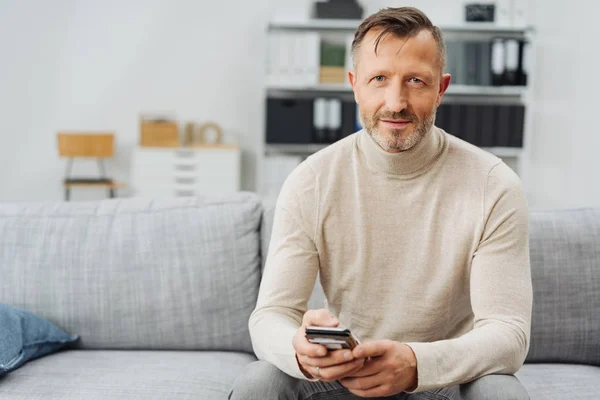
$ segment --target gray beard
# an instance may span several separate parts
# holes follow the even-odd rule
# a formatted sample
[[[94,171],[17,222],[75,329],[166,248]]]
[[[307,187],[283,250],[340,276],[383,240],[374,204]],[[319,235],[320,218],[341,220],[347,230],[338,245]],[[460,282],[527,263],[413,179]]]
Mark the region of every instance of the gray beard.
[[[390,137],[381,134],[374,126],[373,122],[362,115],[360,116],[362,124],[366,131],[382,149],[388,152],[400,152],[409,150],[418,144],[427,134],[431,129],[435,121],[437,108],[435,106],[429,116],[421,123],[417,125],[415,130],[408,138],[401,138],[402,133],[399,131],[392,131],[392,136]]]

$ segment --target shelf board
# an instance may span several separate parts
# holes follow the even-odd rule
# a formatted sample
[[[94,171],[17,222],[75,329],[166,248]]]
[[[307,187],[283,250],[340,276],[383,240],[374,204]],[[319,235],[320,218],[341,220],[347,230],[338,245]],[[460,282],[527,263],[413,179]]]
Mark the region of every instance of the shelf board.
[[[269,29],[284,30],[330,30],[353,31],[357,29],[362,21],[360,20],[336,19],[307,19],[309,20],[287,21],[272,21],[268,24]]]
[[[352,93],[352,88],[344,84],[319,84],[315,85],[289,85],[273,86],[267,87],[267,94],[271,94],[275,92],[303,92],[308,93],[323,94],[327,93],[332,94],[341,94]]]
[[[283,154],[308,155],[317,152],[329,146],[329,144],[266,144],[265,149],[267,154]],[[499,157],[510,158],[518,158],[522,155],[523,149],[521,148],[505,147],[486,147],[482,149]]]
[[[523,152],[523,148],[509,147],[482,147],[482,149],[497,156],[501,158],[518,158],[522,156]]]
[[[358,20],[332,19],[307,19],[309,20],[287,21],[271,21],[268,26],[269,30],[316,31],[327,31],[354,32],[359,26],[362,21]],[[510,27],[498,26],[493,23],[485,22],[465,22],[465,23],[450,25],[440,25],[439,27],[443,32],[453,36],[457,34],[477,35],[478,34],[488,37],[491,35],[495,36],[510,37],[523,37],[534,30],[530,27]]]
[[[467,95],[500,96],[521,96],[526,93],[527,87],[525,86],[484,86],[451,84],[448,88],[446,94],[453,95]]]
[[[265,149],[267,154],[287,154],[308,155],[319,151],[325,148],[331,144],[314,144],[266,144]]]
[[[448,88],[446,95],[477,96],[502,97],[521,97],[526,93],[527,87],[523,86],[484,86],[451,84]],[[344,84],[317,84],[319,85],[301,86],[287,86],[271,87],[267,88],[267,93],[270,94],[280,92],[285,92],[290,93],[299,92],[319,94],[333,94],[331,95],[352,93],[352,88]]]

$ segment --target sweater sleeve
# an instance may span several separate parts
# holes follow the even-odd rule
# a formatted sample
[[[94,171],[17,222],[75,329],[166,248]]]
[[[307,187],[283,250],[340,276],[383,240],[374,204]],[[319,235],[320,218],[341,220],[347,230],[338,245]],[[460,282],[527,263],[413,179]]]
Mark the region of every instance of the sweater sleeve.
[[[499,163],[489,173],[484,197],[483,214],[483,233],[472,260],[470,275],[470,296],[475,325],[471,331],[458,338],[428,343],[407,343],[413,350],[417,359],[418,381],[417,392],[469,382],[487,374],[514,374],[522,365],[528,352],[532,305],[532,287],[529,254],[528,229],[528,211],[523,188],[519,179],[510,168],[503,163]]]
[[[314,241],[315,223],[317,212],[316,178],[305,161],[287,179],[277,200],[269,249],[261,283],[256,307],[249,319],[249,328],[254,350],[259,359],[270,362],[288,375],[301,379],[307,379],[298,366],[292,340],[301,324],[319,269],[319,258]]]

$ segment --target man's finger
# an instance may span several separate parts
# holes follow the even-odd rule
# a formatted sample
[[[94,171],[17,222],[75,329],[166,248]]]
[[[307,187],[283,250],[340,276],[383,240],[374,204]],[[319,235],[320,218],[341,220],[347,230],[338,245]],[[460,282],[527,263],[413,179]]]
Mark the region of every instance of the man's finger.
[[[300,361],[304,364],[312,366],[321,368],[346,363],[355,359],[353,358],[351,350],[334,350],[328,352],[327,356],[321,357],[316,357],[304,356]]]
[[[317,310],[309,310],[304,314],[303,319],[303,326],[326,326],[333,327],[338,326],[339,322],[328,310],[322,309]]]
[[[389,348],[389,341],[385,340],[380,340],[361,344],[355,347],[353,351],[354,358],[362,358],[375,357],[383,355]]]
[[[354,389],[349,389],[350,392],[360,397],[367,398],[376,398],[387,397],[389,394],[389,387],[385,385],[380,385],[366,390]]]
[[[298,355],[307,356],[317,358],[327,356],[328,352],[324,345],[310,343],[306,338],[302,332],[298,332],[294,338],[292,343],[295,350]]]
[[[340,383],[347,388],[358,391],[367,391],[383,384],[386,383],[384,374],[376,374],[370,376],[362,377],[346,378],[340,379]]]
[[[356,378],[370,376],[374,375],[378,373],[382,370],[382,364],[376,360],[366,360],[363,367],[359,370],[352,374],[347,377],[350,378]]]
[[[310,371],[313,376],[317,376],[320,380],[329,381],[333,381],[338,380],[346,376],[347,374],[352,372],[361,367],[362,360],[355,360],[348,362],[328,367],[319,368],[318,373],[316,367],[311,367]]]

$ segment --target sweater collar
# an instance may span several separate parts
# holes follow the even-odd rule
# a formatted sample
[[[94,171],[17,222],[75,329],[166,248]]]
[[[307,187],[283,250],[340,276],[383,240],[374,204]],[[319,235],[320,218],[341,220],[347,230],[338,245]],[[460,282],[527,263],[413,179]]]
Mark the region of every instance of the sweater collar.
[[[358,146],[360,151],[363,155],[368,168],[373,172],[378,173],[382,173],[404,179],[409,179],[420,175],[430,169],[441,156],[446,145],[447,140],[443,131],[433,125],[430,130],[420,142],[409,150],[398,153],[389,153],[382,149],[375,141],[364,129],[359,132],[358,136]]]

